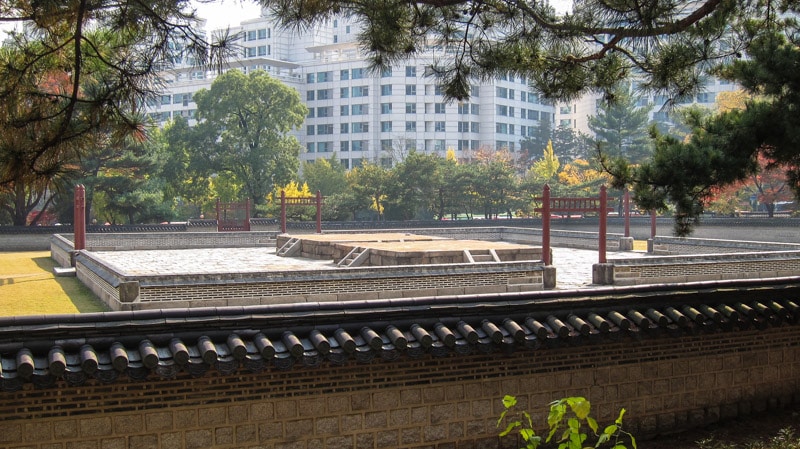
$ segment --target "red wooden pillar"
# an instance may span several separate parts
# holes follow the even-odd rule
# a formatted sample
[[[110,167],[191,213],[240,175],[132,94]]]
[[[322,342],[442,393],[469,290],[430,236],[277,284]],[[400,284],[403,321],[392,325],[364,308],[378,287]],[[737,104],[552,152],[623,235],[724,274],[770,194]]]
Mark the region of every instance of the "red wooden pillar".
[[[321,227],[321,209],[322,199],[321,192],[318,190],[316,194],[316,231],[318,234],[322,232]]]
[[[651,239],[654,239],[656,235],[656,210],[651,210],[650,212],[651,224],[651,228],[650,235]]]
[[[246,201],[245,223],[244,224],[245,231],[251,231],[250,218],[251,220],[251,205],[249,197]]]
[[[550,248],[550,187],[546,184],[543,189],[542,204],[542,259],[545,266],[551,265]]]
[[[280,215],[281,225],[281,233],[285,234],[286,232],[286,198],[285,191],[281,189],[281,211]]]
[[[216,217],[218,229],[218,232],[220,232],[224,229],[221,228],[223,227],[222,222],[222,217],[220,216],[221,212],[220,200],[219,197],[216,201]]]
[[[625,190],[624,195],[624,215],[625,213],[624,222],[624,237],[630,237],[630,192],[627,190]]]
[[[75,189],[74,198],[74,250],[81,250],[85,249],[86,241],[86,220],[85,187],[82,185],[77,185]]]
[[[599,232],[599,240],[598,244],[599,250],[599,263],[603,264],[607,262],[606,255],[607,213],[608,215],[607,206],[607,195],[606,188],[603,184],[600,189]]]

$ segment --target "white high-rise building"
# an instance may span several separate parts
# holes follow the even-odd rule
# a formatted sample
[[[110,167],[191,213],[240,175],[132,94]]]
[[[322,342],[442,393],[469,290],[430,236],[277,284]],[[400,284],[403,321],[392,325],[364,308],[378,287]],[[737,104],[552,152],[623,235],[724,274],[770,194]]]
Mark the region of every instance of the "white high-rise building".
[[[309,110],[308,118],[295,135],[306,149],[300,160],[330,158],[334,152],[347,168],[357,167],[364,161],[389,165],[401,160],[410,150],[445,155],[448,149],[454,150],[458,158],[469,158],[476,150],[520,150],[520,141],[535,132],[542,120],[554,121],[554,106],[529,89],[527,81],[518,77],[501,77],[488,83],[474,84],[470,101],[446,103],[432,78],[424,75],[435,59],[433,53],[405,61],[382,73],[371,73],[356,41],[358,26],[346,19],[334,19],[322,26],[300,32],[283,29],[269,16],[245,21],[230,31],[241,33],[242,56],[227,63],[226,68],[249,72],[260,68],[298,91]],[[148,105],[151,116],[162,124],[178,115],[193,120],[196,106],[191,99],[194,93],[211,85],[216,74],[195,68],[189,61],[176,61],[176,66],[161,73],[167,88],[160,100]]]

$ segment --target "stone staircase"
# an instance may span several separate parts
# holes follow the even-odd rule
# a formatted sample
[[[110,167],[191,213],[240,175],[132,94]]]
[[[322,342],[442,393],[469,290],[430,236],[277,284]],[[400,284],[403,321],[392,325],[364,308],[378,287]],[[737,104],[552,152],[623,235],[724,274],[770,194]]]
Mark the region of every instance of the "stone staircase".
[[[482,250],[470,250],[464,249],[464,258],[465,262],[469,263],[490,262],[502,262],[494,249]]]
[[[282,257],[289,257],[296,256],[300,251],[302,247],[302,243],[300,239],[296,238],[291,238],[283,245],[277,249],[276,254]]]
[[[369,258],[369,249],[356,246],[341,260],[337,263],[337,267],[357,267],[363,265]]]

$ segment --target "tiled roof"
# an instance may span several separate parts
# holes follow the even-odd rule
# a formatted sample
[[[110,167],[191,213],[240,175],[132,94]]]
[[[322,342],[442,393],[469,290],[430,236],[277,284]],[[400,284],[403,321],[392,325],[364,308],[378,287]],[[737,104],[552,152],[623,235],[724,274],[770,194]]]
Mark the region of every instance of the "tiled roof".
[[[800,278],[777,281],[745,281],[687,284],[677,291],[674,286],[657,286],[557,291],[327,303],[309,303],[266,306],[180,309],[45,316],[26,316],[0,319],[0,391],[17,391],[27,382],[40,387],[54,387],[61,378],[69,385],[81,385],[93,377],[104,383],[136,379],[174,378],[181,370],[198,377],[213,369],[224,375],[239,371],[284,370],[296,365],[342,364],[350,360],[368,362],[376,358],[395,359],[400,357],[447,356],[498,351],[533,350],[543,347],[586,344],[604,339],[640,338],[665,338],[705,332],[731,332],[797,324],[800,315]]]

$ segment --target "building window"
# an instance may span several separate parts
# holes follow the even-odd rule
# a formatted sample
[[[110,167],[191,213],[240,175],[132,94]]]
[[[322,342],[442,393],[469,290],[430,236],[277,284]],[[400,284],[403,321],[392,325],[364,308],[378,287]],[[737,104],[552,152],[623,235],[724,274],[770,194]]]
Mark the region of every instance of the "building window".
[[[458,140],[458,145],[457,147],[458,151],[464,151],[469,150],[469,140]]]
[[[317,116],[320,117],[332,117],[333,115],[333,108],[334,107],[331,106],[327,107],[321,107],[317,108]]]
[[[406,66],[405,71],[405,76],[408,77],[416,77],[416,67],[414,66]]]
[[[349,98],[349,88],[345,87],[341,88],[340,89],[340,98]]]
[[[369,129],[368,122],[356,122],[351,124],[351,129],[352,133],[365,133],[369,131]]]
[[[390,121],[383,121],[379,124],[381,125],[381,132],[391,132],[392,130],[392,122]]]
[[[446,122],[442,121],[437,121],[436,123],[435,121],[434,130],[436,132],[444,132],[446,129]]]
[[[458,114],[460,115],[464,115],[469,113],[469,104],[467,103],[458,103],[457,110]]]
[[[350,148],[349,145],[349,141],[341,141],[340,144],[340,151],[343,152],[348,152]]]
[[[496,111],[497,115],[502,116],[508,116],[508,107],[504,105],[496,105]]]
[[[257,47],[257,52],[258,56],[266,56],[267,54],[267,47],[265,46],[261,46]]]
[[[355,86],[351,88],[351,93],[352,97],[364,97],[369,95],[369,91],[368,86]]]
[[[390,140],[381,140],[380,143],[380,147],[382,151],[391,151],[392,149],[392,141]]]
[[[267,29],[259,29],[258,31],[257,29],[258,39],[261,40],[266,39],[267,37]]]
[[[340,108],[340,116],[348,116],[349,114],[349,106],[347,105],[341,105]]]
[[[307,152],[310,153],[314,153],[315,149],[315,145],[313,142],[309,142],[308,144],[307,142]]]
[[[391,77],[392,75],[392,69],[391,67],[387,67],[382,71],[381,76],[382,78]]]
[[[347,123],[341,123],[340,126],[340,134],[348,134],[349,132],[349,124]],[[342,106],[345,107],[347,106]]]
[[[458,124],[458,132],[469,132],[469,122],[463,122],[459,121]]]
[[[333,80],[332,72],[321,72],[317,73],[317,82],[319,83],[324,82],[328,82]]]
[[[317,99],[320,100],[328,100],[333,98],[332,91],[332,89],[325,89],[323,90],[318,90],[317,93]]]
[[[314,83],[315,77],[316,76],[312,73],[308,73],[306,77],[306,82],[309,84]]]
[[[340,79],[343,80],[349,80],[349,74],[350,74],[349,70],[341,70],[340,73]]]
[[[354,79],[360,79],[364,78],[364,69],[362,68],[353,68],[351,74],[351,78]]]
[[[313,108],[309,108],[308,111],[307,118],[314,118],[315,116],[315,109]]]
[[[406,103],[405,108],[405,112],[408,114],[415,114],[416,112],[416,103]]]
[[[314,125],[307,125],[307,135],[314,135],[315,133],[315,129]]]
[[[256,40],[257,36],[257,34],[256,30],[251,30],[247,32],[247,41],[252,41]]]
[[[470,107],[470,111],[472,115],[479,115],[479,111],[480,109],[478,104],[471,104]]]
[[[416,123],[416,121],[406,121],[405,124],[405,130],[411,132],[416,132],[417,128]]]
[[[439,114],[443,114],[446,113],[446,105],[443,103],[436,103],[435,106],[435,113]]]
[[[470,122],[470,131],[474,133],[479,133],[480,126],[479,122]]]
[[[381,114],[390,114],[392,111],[392,104],[390,103],[382,103],[381,106]]]
[[[319,142],[317,145],[317,152],[320,153],[327,153],[332,152],[333,144],[333,142]]]
[[[306,100],[309,101],[313,101],[315,98],[315,91],[311,90],[309,90],[308,92],[307,90]]]
[[[317,125],[317,134],[320,135],[329,135],[333,134],[333,124],[319,124],[321,125]]]
[[[250,47],[246,48],[246,57],[248,58],[252,58],[256,56],[256,48],[254,47]]]
[[[381,85],[381,95],[384,96],[388,95],[392,95],[392,85]]]
[[[496,97],[505,99],[508,98],[508,89],[506,88],[497,86],[496,89]]]
[[[508,132],[508,125],[504,123],[496,123],[496,133],[501,134],[507,134]]]
[[[407,95],[416,95],[416,85],[408,85],[408,83],[405,87],[406,96]]]
[[[368,105],[366,104],[356,104],[351,106],[351,115],[364,115],[368,114]]]
[[[366,151],[367,149],[367,142],[365,141],[353,141],[352,144],[352,151]]]

